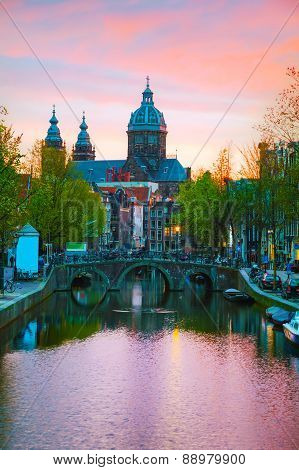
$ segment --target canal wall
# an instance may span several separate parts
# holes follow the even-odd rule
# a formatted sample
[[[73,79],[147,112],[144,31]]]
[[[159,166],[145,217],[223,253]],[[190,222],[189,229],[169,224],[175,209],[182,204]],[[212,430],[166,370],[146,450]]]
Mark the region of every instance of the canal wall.
[[[262,291],[257,285],[250,282],[249,277],[245,270],[238,271],[237,280],[236,285],[232,286],[251,295],[258,303],[266,307],[275,305],[291,311],[299,310],[299,306],[294,302],[289,301],[271,293],[271,291]]]
[[[57,289],[56,269],[54,268],[51,272],[47,280],[40,283],[37,288],[26,293],[22,294],[0,306],[0,328],[4,327],[16,319],[24,313],[40,303],[56,291]]]

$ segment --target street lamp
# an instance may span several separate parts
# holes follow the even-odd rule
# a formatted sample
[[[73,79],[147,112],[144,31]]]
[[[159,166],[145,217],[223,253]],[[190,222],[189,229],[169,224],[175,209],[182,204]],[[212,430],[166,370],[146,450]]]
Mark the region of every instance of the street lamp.
[[[179,225],[176,225],[175,228],[176,239],[177,251],[179,251],[179,236],[181,228]]]

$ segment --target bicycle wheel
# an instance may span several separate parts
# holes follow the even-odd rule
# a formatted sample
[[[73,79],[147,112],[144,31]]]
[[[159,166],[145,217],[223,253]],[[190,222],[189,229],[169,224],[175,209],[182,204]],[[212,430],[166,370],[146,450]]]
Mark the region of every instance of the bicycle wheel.
[[[14,282],[12,281],[7,281],[6,288],[5,290],[10,293],[13,293],[15,291],[16,287]]]

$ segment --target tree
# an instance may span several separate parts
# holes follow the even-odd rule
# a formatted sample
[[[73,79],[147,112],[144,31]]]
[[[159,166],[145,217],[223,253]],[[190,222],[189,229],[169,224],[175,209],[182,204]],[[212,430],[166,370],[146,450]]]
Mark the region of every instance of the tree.
[[[216,161],[213,165],[212,176],[218,187],[223,189],[226,185],[228,180],[232,179],[232,175],[231,160],[232,160],[231,153],[231,146],[229,146],[220,150],[218,157]]]
[[[66,241],[80,241],[90,239],[96,240],[104,228],[105,220],[105,210],[99,194],[93,192],[88,183],[75,174],[65,148],[59,149],[36,143],[34,147],[35,151],[35,160],[39,169],[32,168],[40,176],[32,180],[32,185],[34,193],[30,200],[28,207],[28,219],[40,233],[43,241],[48,243],[52,243],[58,248],[62,248]]]
[[[29,153],[26,157],[22,162],[21,165],[21,169],[22,173],[30,175],[34,178],[37,178],[41,176],[41,160],[43,141],[41,140],[36,140]]]
[[[28,200],[29,194],[25,187],[25,183],[20,174],[21,162],[21,157],[19,148],[21,140],[21,136],[15,136],[14,132],[11,126],[6,125],[4,117],[8,114],[4,107],[0,107],[0,112],[1,116],[0,123],[0,242],[1,244],[0,248],[2,264],[4,264],[4,257],[6,249],[13,239],[15,230],[19,225],[22,215],[26,208],[26,203]]]
[[[231,208],[229,202],[227,187],[226,183],[230,176],[230,172],[229,153],[228,149],[224,149],[220,152],[219,157],[214,166],[213,172],[199,172],[197,178],[180,185],[178,199],[181,208],[180,212],[181,222],[184,228],[185,233],[193,238],[194,244],[204,247],[208,247],[212,250],[221,250],[228,243],[229,235],[229,224]]]
[[[256,126],[261,135],[263,140],[269,144],[282,141],[289,143],[297,141],[299,138],[299,71],[294,67],[289,67],[287,70],[287,76],[290,78],[291,82],[288,88],[284,89],[279,95],[274,106],[268,108],[262,123]]]
[[[254,226],[257,233],[257,245],[256,249],[257,255],[257,262],[261,264],[262,233],[266,226],[265,211],[266,211],[264,193],[261,177],[261,154],[265,155],[269,145],[265,143],[258,144],[254,142],[252,144],[239,149],[243,160],[239,174],[241,178],[234,186],[234,191],[230,193],[234,203],[235,210],[234,215],[235,225],[242,226],[245,231],[245,237],[247,241],[249,237],[249,228]],[[243,234],[239,235],[243,238]]]

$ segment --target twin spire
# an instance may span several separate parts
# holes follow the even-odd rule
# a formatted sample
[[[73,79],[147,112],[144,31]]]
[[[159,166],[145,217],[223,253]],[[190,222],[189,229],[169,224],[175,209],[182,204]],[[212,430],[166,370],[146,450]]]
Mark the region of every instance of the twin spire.
[[[47,135],[45,139],[46,145],[53,147],[60,148],[62,148],[63,144],[63,143],[62,139],[60,135],[60,131],[57,125],[59,121],[58,120],[56,116],[55,104],[53,107],[52,115],[49,121],[50,123],[50,127],[49,127]]]
[[[73,160],[95,160],[95,147],[91,144],[90,137],[87,131],[88,127],[85,116],[85,112],[83,111],[82,121],[80,127],[80,131],[78,135],[77,141],[72,151],[73,156]],[[57,125],[59,121],[56,116],[56,112],[55,105],[53,105],[52,115],[49,121],[51,125],[46,136],[45,141],[46,145],[50,147],[63,148],[63,144],[65,146],[60,135],[60,131]]]
[[[85,116],[85,112],[83,111],[82,121],[80,125],[80,131],[78,135],[77,141],[72,150],[73,161],[95,160],[95,148],[91,143],[89,134],[87,131],[88,127]],[[50,147],[61,148],[65,147],[65,142],[63,142],[60,134],[60,130],[57,125],[59,121],[56,116],[56,112],[55,105],[53,105],[52,115],[49,121],[50,125],[45,140],[45,144]],[[146,78],[146,87],[142,94],[143,96],[142,105],[154,105],[153,98],[153,93],[150,88],[149,83],[150,79],[148,75]]]

